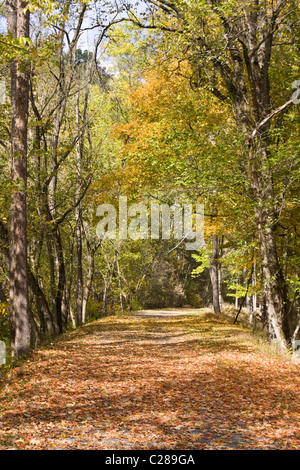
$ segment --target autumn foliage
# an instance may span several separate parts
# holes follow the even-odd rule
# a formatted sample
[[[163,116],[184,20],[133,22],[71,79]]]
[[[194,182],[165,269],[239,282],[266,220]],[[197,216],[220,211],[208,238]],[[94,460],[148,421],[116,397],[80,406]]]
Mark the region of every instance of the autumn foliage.
[[[234,450],[238,449],[291,450],[299,448],[299,367],[282,357],[271,354],[263,340],[253,337],[243,326],[234,326],[225,318],[218,318],[208,311],[180,311],[191,315],[144,317],[106,318],[67,334],[52,344],[35,351],[28,359],[11,370],[0,388],[1,412],[0,449],[93,449],[97,450],[178,449]]]

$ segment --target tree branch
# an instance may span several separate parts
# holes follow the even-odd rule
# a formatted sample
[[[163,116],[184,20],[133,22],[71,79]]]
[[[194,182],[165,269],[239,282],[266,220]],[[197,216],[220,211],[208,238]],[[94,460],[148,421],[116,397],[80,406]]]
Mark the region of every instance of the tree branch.
[[[255,137],[260,128],[264,126],[266,124],[276,115],[287,108],[294,103],[293,99],[290,99],[283,105],[273,111],[264,119],[258,124],[252,133],[251,138],[253,141]]]

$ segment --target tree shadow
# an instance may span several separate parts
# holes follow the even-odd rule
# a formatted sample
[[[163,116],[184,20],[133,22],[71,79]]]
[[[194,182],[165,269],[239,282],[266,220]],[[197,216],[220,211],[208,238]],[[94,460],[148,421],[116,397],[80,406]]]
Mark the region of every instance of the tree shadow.
[[[12,388],[2,391],[2,411],[0,419],[9,433],[12,428],[15,433],[37,428],[38,435],[43,437],[47,448],[51,439],[67,446],[87,446],[89,441],[95,448],[115,443],[120,448],[135,446],[139,448],[176,448],[180,449],[213,448],[260,448],[263,435],[257,434],[257,425],[267,423],[274,427],[274,435],[284,424],[289,426],[289,420],[283,413],[287,400],[290,408],[299,409],[299,396],[290,389],[294,377],[299,378],[295,370],[295,376],[286,371],[287,389],[282,386],[282,370],[273,369],[270,376],[268,363],[248,362],[249,355],[255,348],[244,340],[242,330],[226,325],[225,331],[218,329],[220,325],[207,325],[202,330],[178,332],[177,323],[173,333],[159,322],[160,333],[151,325],[136,335],[131,328],[110,331],[107,323],[105,333],[101,326],[86,329],[83,335],[72,335],[72,341],[62,341],[45,350],[39,352],[16,371]],[[295,442],[299,427],[299,423],[294,423],[291,435]],[[81,342],[90,335],[90,342]],[[109,341],[101,343],[101,338]]]

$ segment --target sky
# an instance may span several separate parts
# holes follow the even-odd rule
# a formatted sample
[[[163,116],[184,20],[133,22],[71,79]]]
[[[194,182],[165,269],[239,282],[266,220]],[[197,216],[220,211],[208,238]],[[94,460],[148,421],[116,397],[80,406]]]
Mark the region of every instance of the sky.
[[[101,31],[99,27],[94,29],[86,30],[82,34],[77,47],[83,50],[88,50],[93,51],[95,43]],[[106,68],[107,70],[112,72],[114,67],[114,59],[107,56],[104,49],[102,57],[100,53],[99,60],[102,66]],[[87,28],[91,26],[95,12],[91,11],[86,17],[83,24],[83,28]],[[138,15],[145,10],[145,4],[143,0],[135,1],[135,10]],[[7,29],[7,22],[4,16],[0,15],[0,33],[5,33]],[[114,6],[115,2],[116,1],[112,0],[110,5]],[[101,46],[98,51],[101,53]],[[121,3],[125,0],[121,0],[120,4]],[[102,3],[97,3],[98,6]]]
[[[96,28],[91,30],[85,31],[82,35],[77,48],[84,50],[88,50],[93,51],[95,43],[98,37],[100,32],[100,28]],[[114,66],[114,58],[109,58],[104,52],[102,59],[102,61],[100,56],[100,61],[102,65],[108,69],[112,69]],[[135,7],[135,11],[138,15],[145,11],[145,4],[142,0],[138,2],[137,1]],[[84,28],[88,27],[92,25],[92,17],[87,16],[84,22],[83,26]],[[111,2],[112,4],[115,2]]]

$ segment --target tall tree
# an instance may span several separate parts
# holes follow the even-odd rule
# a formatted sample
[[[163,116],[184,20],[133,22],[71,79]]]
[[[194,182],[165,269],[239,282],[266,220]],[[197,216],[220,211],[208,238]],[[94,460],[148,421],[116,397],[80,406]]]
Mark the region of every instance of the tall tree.
[[[18,57],[13,59],[11,63],[11,107],[12,111],[11,132],[11,175],[13,187],[12,192],[10,223],[10,309],[11,331],[11,344],[14,357],[18,357],[27,352],[30,348],[31,339],[29,310],[28,289],[27,254],[27,226],[26,203],[27,169],[27,135],[29,92],[29,65],[24,52],[24,58]],[[8,0],[7,7],[8,28],[12,35],[26,50],[26,41],[29,37],[29,13],[26,2],[19,0]]]

